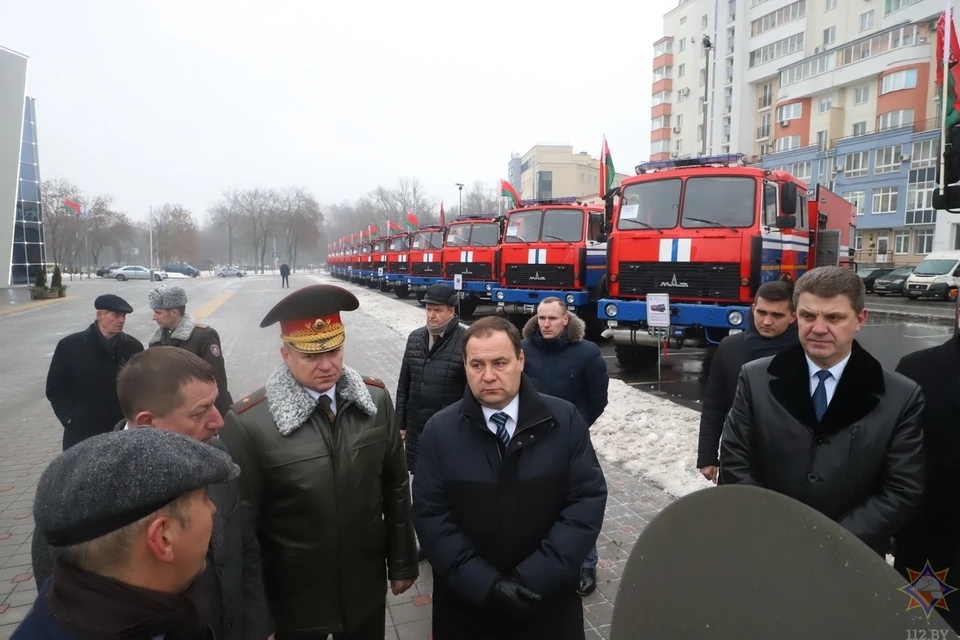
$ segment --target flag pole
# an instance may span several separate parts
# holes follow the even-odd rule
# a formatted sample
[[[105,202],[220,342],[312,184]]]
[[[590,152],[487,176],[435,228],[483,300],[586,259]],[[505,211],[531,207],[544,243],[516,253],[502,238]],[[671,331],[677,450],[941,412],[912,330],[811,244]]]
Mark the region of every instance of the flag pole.
[[[946,195],[946,172],[945,168],[947,135],[946,118],[950,105],[948,105],[949,70],[950,50],[953,31],[952,0],[945,0],[943,27],[943,46],[942,73],[943,81],[941,89],[941,162],[944,166],[940,173],[940,193]]]

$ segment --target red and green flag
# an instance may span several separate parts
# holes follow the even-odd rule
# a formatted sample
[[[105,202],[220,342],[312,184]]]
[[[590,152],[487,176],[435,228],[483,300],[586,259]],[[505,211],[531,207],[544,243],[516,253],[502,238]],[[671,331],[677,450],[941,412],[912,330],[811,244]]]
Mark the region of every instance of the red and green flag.
[[[396,223],[392,221],[388,221],[388,227],[389,231],[394,231],[400,233],[404,232],[403,231],[402,227]]]
[[[68,211],[74,214],[75,217],[86,220],[88,216],[87,214],[86,207],[74,201],[65,198],[63,201],[63,208]]]
[[[379,237],[379,232],[376,226],[374,225],[370,225],[368,229],[371,238],[374,237]]]
[[[442,200],[440,204],[439,220],[439,224],[441,227],[445,226],[445,217],[444,204]]]
[[[407,212],[405,223],[409,231],[416,231],[419,227],[417,216],[412,212]]]
[[[518,208],[520,205],[520,196],[514,188],[508,181],[501,179],[501,196],[509,198],[513,200],[513,204],[511,208]]]
[[[944,130],[948,130],[960,120],[960,102],[957,97],[956,90],[958,70],[955,69],[960,53],[960,46],[954,24],[952,13],[948,16],[947,11],[943,11],[940,16],[937,27],[936,69],[938,90],[943,106]],[[944,83],[943,70],[944,62],[948,66],[949,76],[946,81],[946,91],[944,91]],[[949,26],[949,34],[946,33]]]
[[[614,187],[615,169],[608,144],[604,135],[601,154],[599,184],[601,198]]]

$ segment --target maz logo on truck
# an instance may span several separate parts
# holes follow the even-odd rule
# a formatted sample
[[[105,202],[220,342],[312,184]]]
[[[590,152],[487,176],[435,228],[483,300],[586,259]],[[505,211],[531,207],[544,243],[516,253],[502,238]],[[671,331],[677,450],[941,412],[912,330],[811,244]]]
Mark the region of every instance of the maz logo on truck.
[[[684,282],[678,282],[677,278],[675,273],[674,273],[671,281],[668,282],[666,281],[660,283],[660,287],[672,287],[687,288],[689,287],[688,283]]]
[[[533,274],[535,275],[529,276],[529,280],[540,281],[544,281],[547,279],[546,278],[540,275],[538,271]]]

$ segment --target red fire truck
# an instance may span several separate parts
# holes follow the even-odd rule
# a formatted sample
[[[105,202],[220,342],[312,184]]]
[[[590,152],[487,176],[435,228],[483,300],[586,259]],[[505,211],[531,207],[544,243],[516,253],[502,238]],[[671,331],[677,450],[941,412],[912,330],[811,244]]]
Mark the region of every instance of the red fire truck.
[[[444,228],[439,226],[427,226],[410,233],[410,248],[408,260],[410,264],[409,274],[405,279],[407,290],[415,292],[418,301],[422,300],[428,287],[442,279],[442,259]]]
[[[508,211],[500,250],[499,285],[492,293],[499,311],[508,315],[518,326],[536,312],[537,303],[548,297],[558,297],[586,321],[591,335],[597,333],[596,304],[606,264],[606,245],[603,237],[604,207],[582,204],[576,197],[546,200],[523,200],[520,208]]]
[[[608,246],[607,292],[597,304],[597,314],[607,322],[605,336],[613,338],[619,363],[627,369],[654,364],[665,336],[647,325],[647,294],[669,294],[670,325],[666,337],[678,347],[716,345],[726,335],[746,329],[753,297],[761,283],[777,279],[794,280],[813,267],[827,265],[850,265],[850,242],[856,222],[854,206],[819,185],[810,196],[804,182],[784,171],[772,171],[744,165],[742,153],[685,160],[651,162],[637,166],[637,174],[606,195]]]
[[[499,250],[503,218],[493,214],[488,215],[470,215],[458,216],[447,228],[443,252],[443,282],[451,286],[455,286],[455,276],[460,274],[462,281],[460,312],[461,316],[467,318],[473,315],[481,301],[490,301],[492,290],[498,285],[496,271],[499,259]]]
[[[385,281],[383,291],[392,288],[396,296],[402,299],[409,296],[409,290],[405,280],[409,274],[409,233],[400,233],[391,235],[388,239],[387,262],[385,272]]]

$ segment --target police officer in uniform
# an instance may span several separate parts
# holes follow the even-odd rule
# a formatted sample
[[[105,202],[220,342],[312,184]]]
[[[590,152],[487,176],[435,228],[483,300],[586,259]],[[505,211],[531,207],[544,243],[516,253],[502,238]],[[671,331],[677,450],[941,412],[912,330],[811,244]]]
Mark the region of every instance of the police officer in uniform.
[[[149,347],[162,346],[173,346],[182,348],[206,360],[213,368],[216,376],[219,394],[215,404],[221,415],[226,414],[233,402],[228,389],[227,377],[220,339],[216,330],[205,324],[197,323],[191,315],[186,312],[187,294],[181,287],[162,285],[149,292],[149,303],[154,312],[153,319],[159,326],[149,341]]]
[[[325,639],[332,633],[336,640],[384,640],[387,580],[395,596],[411,588],[419,572],[411,513],[409,477],[393,402],[382,381],[364,376],[343,365],[345,330],[339,313],[357,309],[360,303],[352,293],[333,285],[315,285],[296,290],[277,304],[262,321],[261,328],[280,322],[282,362],[269,377],[265,386],[239,401],[228,411],[220,437],[241,469],[240,490],[259,539],[267,600],[276,626],[276,639]]]

